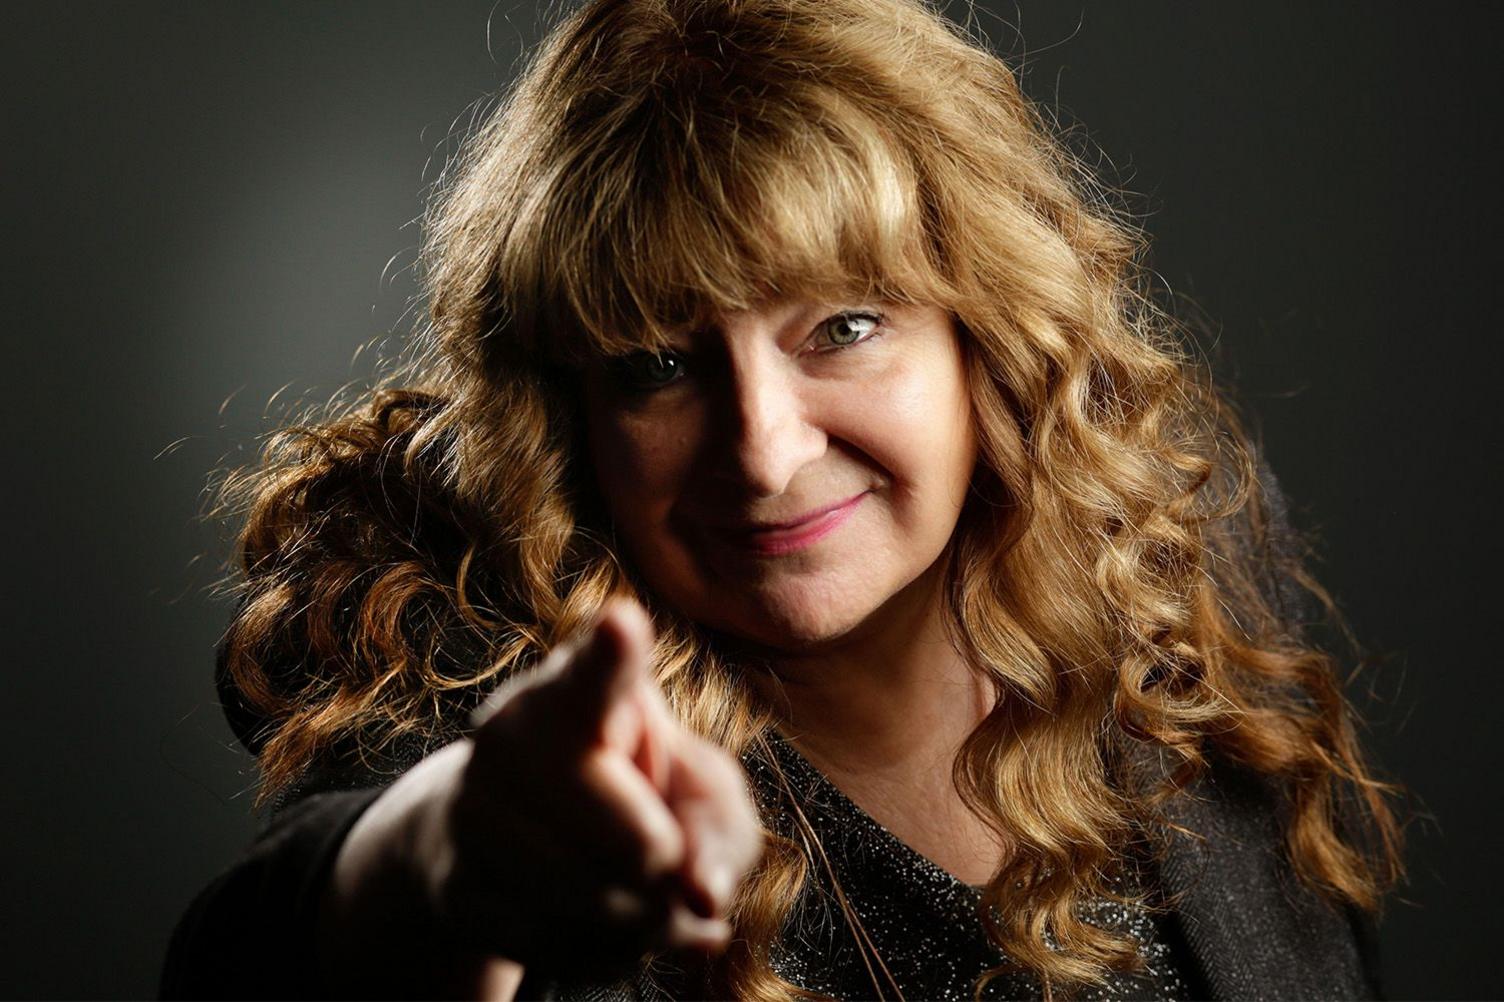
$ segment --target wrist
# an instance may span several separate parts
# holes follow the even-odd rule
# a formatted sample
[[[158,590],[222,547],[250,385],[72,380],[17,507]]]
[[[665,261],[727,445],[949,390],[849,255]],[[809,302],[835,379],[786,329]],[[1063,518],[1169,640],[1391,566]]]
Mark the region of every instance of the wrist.
[[[448,797],[455,784],[445,778],[459,775],[469,754],[466,747],[450,746],[423,760],[374,801],[351,828],[339,850],[320,898],[317,938],[320,971],[326,985],[338,993],[375,991],[431,994],[439,986],[432,978],[437,974],[446,982],[462,970],[479,968],[483,958],[477,951],[444,950],[451,954],[441,966],[434,949],[452,942],[437,902],[451,854],[444,836]]]

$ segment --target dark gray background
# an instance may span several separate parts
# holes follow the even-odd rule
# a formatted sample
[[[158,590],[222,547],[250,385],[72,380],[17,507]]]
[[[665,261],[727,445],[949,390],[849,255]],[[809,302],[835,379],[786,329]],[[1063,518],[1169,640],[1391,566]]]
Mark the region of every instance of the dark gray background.
[[[245,458],[286,399],[318,401],[371,369],[356,347],[408,324],[420,197],[473,103],[502,83],[539,22],[533,4],[488,0],[437,6],[395,2],[252,6],[92,4],[9,10],[4,31],[5,191],[6,545],[4,931],[0,994],[23,996],[148,996],[178,911],[250,836],[250,773],[221,720],[210,682],[211,650],[228,610],[207,595],[225,551],[221,532],[196,520],[209,471]],[[1009,53],[1028,56],[1030,92],[1087,128],[1149,216],[1158,272],[1209,316],[1224,374],[1238,381],[1304,526],[1320,533],[1323,573],[1368,649],[1386,656],[1371,742],[1386,767],[1411,785],[1434,820],[1413,825],[1412,879],[1385,924],[1389,988],[1396,997],[1493,995],[1498,891],[1491,860],[1499,832],[1494,568],[1498,562],[1497,299],[1497,20],[1480,4],[1030,2],[999,7],[1023,38],[987,14],[982,22]]]

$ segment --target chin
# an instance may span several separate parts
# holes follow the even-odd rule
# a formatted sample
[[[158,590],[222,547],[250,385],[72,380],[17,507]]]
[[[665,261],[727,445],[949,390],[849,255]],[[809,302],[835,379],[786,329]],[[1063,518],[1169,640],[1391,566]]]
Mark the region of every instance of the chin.
[[[761,646],[789,653],[815,651],[838,642],[862,624],[875,609],[876,604],[858,600],[849,593],[834,595],[813,590],[800,589],[792,593],[785,591],[754,591],[722,604],[703,621],[715,628]]]

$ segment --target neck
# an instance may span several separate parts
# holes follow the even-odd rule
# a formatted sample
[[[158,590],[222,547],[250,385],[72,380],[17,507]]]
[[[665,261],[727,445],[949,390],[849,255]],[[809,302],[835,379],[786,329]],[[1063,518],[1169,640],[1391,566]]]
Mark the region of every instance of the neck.
[[[782,715],[786,733],[817,766],[833,776],[898,777],[949,769],[958,747],[990,708],[990,689],[954,647],[945,631],[941,588],[944,577],[943,557],[920,578],[895,596],[856,629],[818,651],[780,654],[758,684]]]

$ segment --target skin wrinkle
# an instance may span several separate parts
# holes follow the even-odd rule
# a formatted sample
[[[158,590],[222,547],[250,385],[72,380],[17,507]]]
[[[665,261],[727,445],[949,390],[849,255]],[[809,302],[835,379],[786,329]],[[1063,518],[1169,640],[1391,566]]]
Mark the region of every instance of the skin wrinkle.
[[[829,642],[862,622],[888,596],[897,596],[935,562],[944,548],[970,479],[976,453],[953,327],[940,311],[890,310],[889,332],[824,357],[785,362],[779,336],[824,314],[820,308],[782,306],[778,311],[797,314],[778,330],[744,327],[730,347],[725,377],[734,388],[735,429],[725,429],[722,409],[704,397],[709,389],[670,387],[656,392],[672,398],[611,414],[600,374],[586,380],[586,414],[597,480],[608,500],[614,523],[655,589],[700,622],[763,642],[782,640],[758,618],[771,616],[793,638],[830,656]],[[844,525],[810,550],[755,565],[713,540],[706,524],[744,516],[760,491],[793,495],[788,502],[756,504],[758,513],[786,517],[876,486]],[[703,598],[712,582],[730,588],[730,610]],[[756,582],[755,597],[734,586],[749,574]],[[933,415],[961,414],[957,432]],[[824,561],[812,555],[817,548],[843,556]],[[887,564],[869,556],[897,553]],[[761,465],[750,475],[744,466],[749,460]]]

